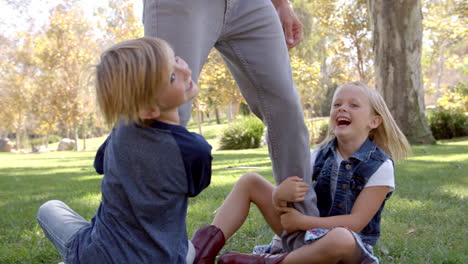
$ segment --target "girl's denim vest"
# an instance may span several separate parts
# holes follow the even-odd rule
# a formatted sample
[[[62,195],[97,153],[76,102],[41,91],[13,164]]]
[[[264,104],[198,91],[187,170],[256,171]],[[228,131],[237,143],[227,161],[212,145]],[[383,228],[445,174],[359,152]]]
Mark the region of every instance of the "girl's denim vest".
[[[322,217],[350,214],[352,208],[359,194],[366,184],[368,180],[381,165],[390,157],[373,143],[370,139],[367,139],[357,152],[352,155],[348,160],[343,160],[338,168],[335,158],[336,156],[335,139],[319,151],[315,163],[313,171],[314,188],[317,195],[318,208]],[[381,213],[385,205],[384,201],[375,215],[364,229],[359,234],[364,242],[371,245],[375,245],[380,235],[380,227]],[[336,190],[334,194],[331,193],[331,178],[337,178]],[[392,192],[389,192],[385,199],[386,200],[391,196]]]

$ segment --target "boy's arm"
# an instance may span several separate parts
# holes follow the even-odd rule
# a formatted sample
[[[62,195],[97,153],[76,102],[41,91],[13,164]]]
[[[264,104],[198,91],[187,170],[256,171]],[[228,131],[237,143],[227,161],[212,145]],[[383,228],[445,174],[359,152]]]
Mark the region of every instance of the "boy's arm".
[[[284,228],[287,232],[291,232],[299,230],[306,230],[314,228],[325,228],[329,229],[340,226],[346,227],[358,233],[367,225],[378,210],[385,199],[390,187],[388,186],[375,186],[364,188],[358,197],[352,209],[350,214],[326,217],[316,217],[303,215],[298,211],[293,208],[283,207],[280,208],[281,216],[281,222]]]
[[[105,150],[107,146],[108,141],[109,141],[111,136],[109,135],[104,142],[99,148],[95,156],[94,165],[94,167],[97,173],[100,174],[104,174],[104,156]]]

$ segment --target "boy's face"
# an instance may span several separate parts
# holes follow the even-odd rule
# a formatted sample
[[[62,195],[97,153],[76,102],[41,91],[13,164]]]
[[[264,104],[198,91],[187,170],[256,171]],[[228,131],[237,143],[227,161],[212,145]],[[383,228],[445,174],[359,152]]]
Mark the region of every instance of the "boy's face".
[[[163,112],[164,111],[171,110],[180,106],[194,98],[198,93],[199,89],[197,85],[192,81],[191,76],[191,71],[188,65],[181,57],[175,56],[173,50],[168,47],[169,51],[169,62],[171,71],[170,73],[169,84],[165,87],[160,88],[157,93],[159,106]]]

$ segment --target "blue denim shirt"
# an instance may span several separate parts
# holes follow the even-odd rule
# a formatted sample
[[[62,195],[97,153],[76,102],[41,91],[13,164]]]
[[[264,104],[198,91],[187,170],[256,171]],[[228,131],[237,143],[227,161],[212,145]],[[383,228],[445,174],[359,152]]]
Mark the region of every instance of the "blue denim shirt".
[[[317,195],[318,207],[321,217],[350,214],[355,201],[369,179],[386,160],[390,158],[388,155],[369,139],[365,141],[358,151],[353,154],[348,160],[343,160],[338,168],[337,161],[336,139],[318,151],[313,172],[314,188]],[[359,234],[364,242],[371,245],[375,245],[380,235],[380,229],[381,213],[384,207],[386,200],[392,195],[390,191],[377,212],[368,224]],[[336,184],[335,193],[331,193],[331,179],[337,178]]]

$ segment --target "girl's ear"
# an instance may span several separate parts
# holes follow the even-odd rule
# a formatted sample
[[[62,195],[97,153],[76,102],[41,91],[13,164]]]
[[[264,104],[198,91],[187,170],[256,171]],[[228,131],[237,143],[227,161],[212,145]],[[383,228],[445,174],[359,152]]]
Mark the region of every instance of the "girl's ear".
[[[382,122],[382,117],[379,115],[374,115],[369,125],[371,129],[375,129],[375,128],[379,127],[379,126]]]
[[[152,120],[157,118],[160,116],[160,112],[159,107],[155,106],[155,107],[146,108],[146,109],[140,111],[139,116],[140,119],[145,120]]]

